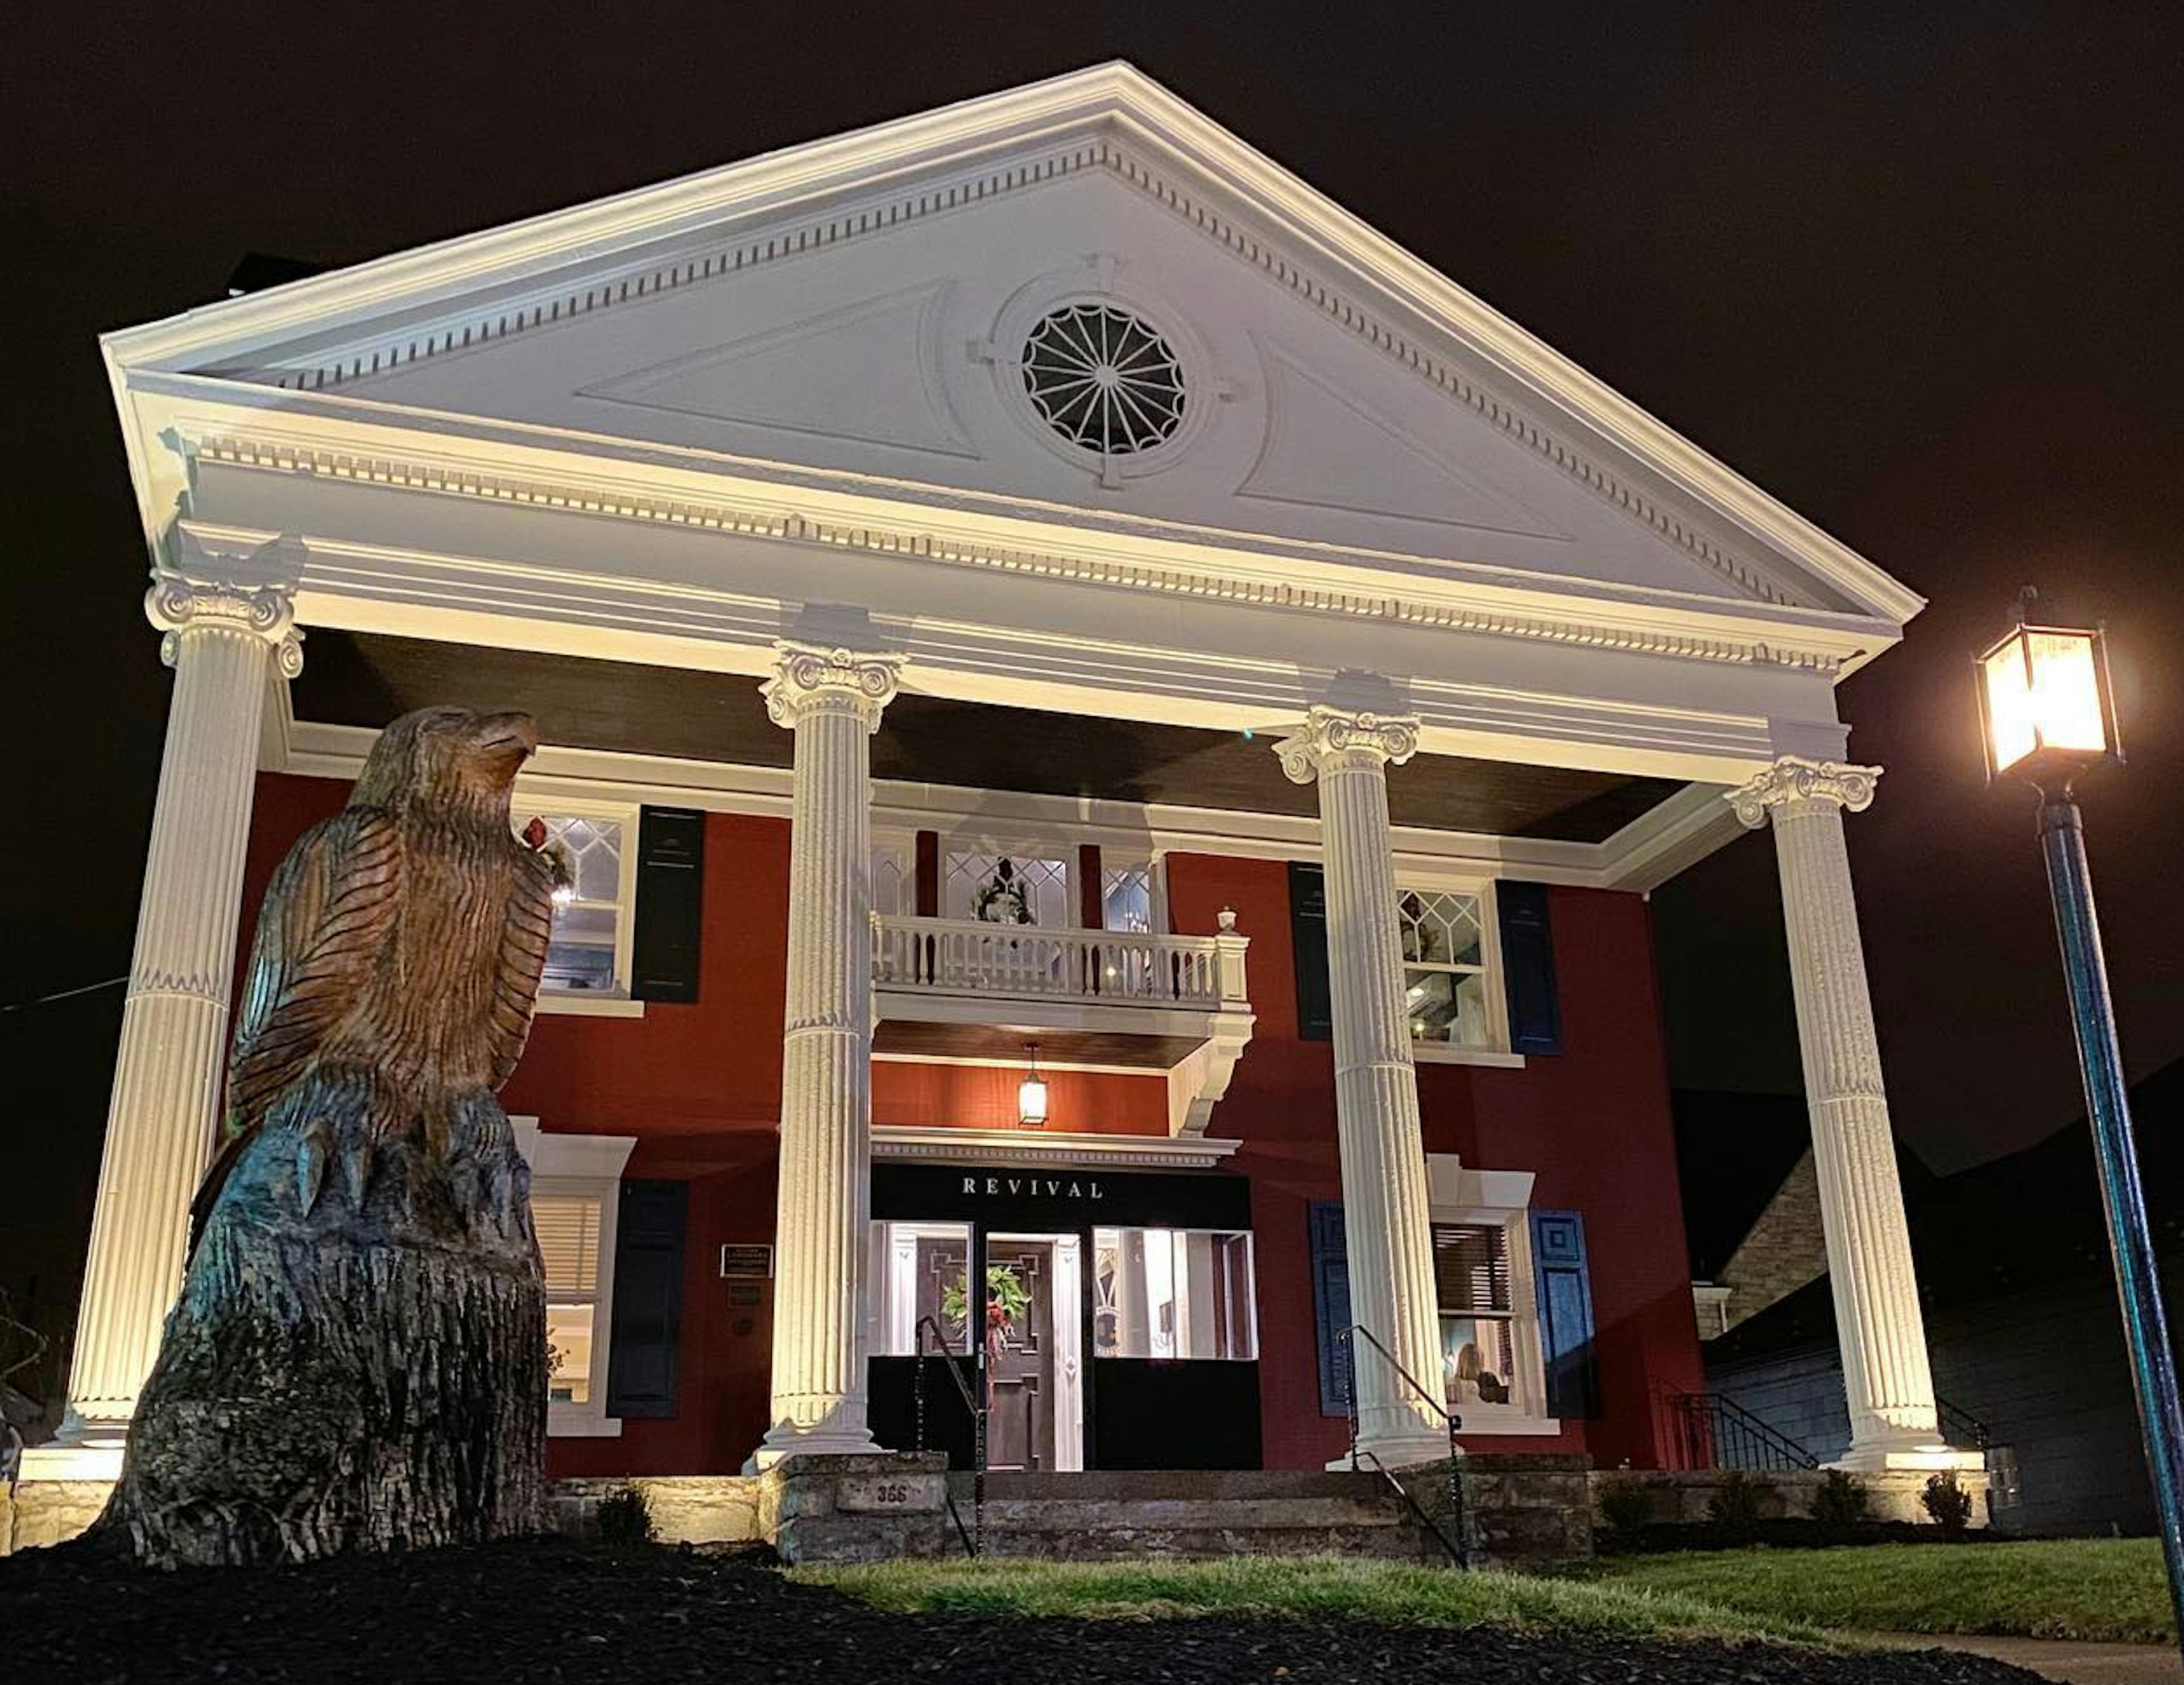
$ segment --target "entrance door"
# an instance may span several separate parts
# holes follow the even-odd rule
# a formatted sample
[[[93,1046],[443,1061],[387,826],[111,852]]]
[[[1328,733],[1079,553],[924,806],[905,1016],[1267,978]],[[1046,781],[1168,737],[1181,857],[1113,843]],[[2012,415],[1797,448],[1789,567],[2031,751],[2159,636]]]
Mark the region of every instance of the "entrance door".
[[[995,1470],[1049,1470],[1055,1467],[1055,1320],[1052,1238],[989,1236],[987,1245],[989,1409],[988,1466]],[[996,1309],[1006,1314],[997,1324]]]

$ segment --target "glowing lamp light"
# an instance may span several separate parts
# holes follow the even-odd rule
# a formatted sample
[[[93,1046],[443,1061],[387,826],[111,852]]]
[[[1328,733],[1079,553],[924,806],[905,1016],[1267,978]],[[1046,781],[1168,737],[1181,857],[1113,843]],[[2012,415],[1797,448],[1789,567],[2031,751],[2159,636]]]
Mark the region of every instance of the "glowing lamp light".
[[[2061,778],[2099,762],[2122,758],[2116,733],[2103,634],[2098,630],[2034,625],[2024,619],[2034,600],[2029,591],[2020,605],[2020,623],[1977,659],[1978,691],[1989,777],[2018,776],[2036,783]]]
[[[551,902],[557,907],[566,907],[573,904],[577,898],[575,886],[564,883],[554,885],[550,893]]]
[[[1026,1074],[1019,1085],[1019,1122],[1026,1129],[1045,1128],[1049,1114],[1048,1084],[1039,1074],[1036,1063],[1037,1043],[1030,1043],[1026,1047],[1028,1066]]]

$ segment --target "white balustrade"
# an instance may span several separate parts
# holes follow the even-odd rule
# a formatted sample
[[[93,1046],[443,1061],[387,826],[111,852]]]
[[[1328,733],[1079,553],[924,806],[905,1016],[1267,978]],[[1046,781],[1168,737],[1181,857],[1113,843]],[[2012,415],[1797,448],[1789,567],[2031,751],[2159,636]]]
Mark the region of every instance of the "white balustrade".
[[[881,989],[962,996],[1220,1009],[1248,1009],[1243,961],[1244,939],[1232,935],[1203,937],[1068,929],[889,915],[874,916],[874,982]]]

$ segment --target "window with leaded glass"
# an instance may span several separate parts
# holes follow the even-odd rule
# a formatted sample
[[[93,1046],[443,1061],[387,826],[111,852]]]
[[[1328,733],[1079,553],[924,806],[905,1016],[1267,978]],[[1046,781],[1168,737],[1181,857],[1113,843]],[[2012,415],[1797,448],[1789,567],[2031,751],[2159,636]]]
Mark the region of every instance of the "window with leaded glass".
[[[1414,1041],[1474,1049],[1492,1045],[1493,1025],[1487,990],[1487,968],[1481,897],[1470,892],[1400,890],[1396,909],[1405,974],[1405,1008]]]
[[[1102,928],[1111,931],[1141,934],[1151,932],[1156,927],[1156,917],[1153,868],[1150,864],[1123,867],[1102,867]]]
[[[543,815],[544,849],[555,862],[561,884],[555,892],[553,928],[541,984],[542,994],[627,996],[629,907],[633,876],[628,847],[634,839],[634,824],[617,816]]]
[[[1065,859],[1025,853],[950,851],[944,858],[943,907],[944,917],[1003,924],[1028,924],[1055,929],[1072,925],[1069,868]]]

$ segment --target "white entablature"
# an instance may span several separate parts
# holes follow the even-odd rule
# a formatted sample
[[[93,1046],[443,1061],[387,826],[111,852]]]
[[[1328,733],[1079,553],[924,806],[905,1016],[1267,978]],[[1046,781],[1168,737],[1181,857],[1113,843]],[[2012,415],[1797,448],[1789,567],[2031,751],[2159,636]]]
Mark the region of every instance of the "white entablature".
[[[1840,753],[1833,682],[1895,640],[1919,600],[1128,66],[1115,64],[226,303],[106,340],[148,533],[163,564],[188,572],[292,534],[299,619],[312,624],[759,673],[786,618],[815,601],[866,610],[910,660],[905,683],[936,695],[1186,724],[1277,728],[1354,669],[1396,678],[1427,750],[1730,783],[1783,752]]]

